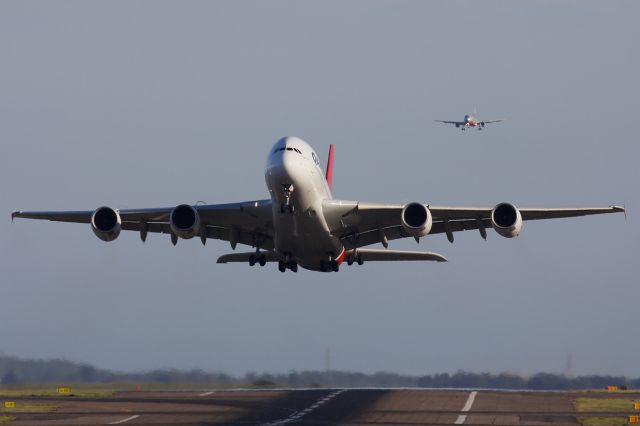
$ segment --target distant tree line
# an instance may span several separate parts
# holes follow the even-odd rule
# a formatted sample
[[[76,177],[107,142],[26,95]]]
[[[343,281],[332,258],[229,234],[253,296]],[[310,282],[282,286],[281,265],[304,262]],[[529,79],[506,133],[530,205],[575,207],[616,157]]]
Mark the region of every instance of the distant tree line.
[[[484,373],[473,373],[461,371],[451,374],[446,373],[421,376],[411,376],[385,372],[370,374],[342,371],[292,371],[288,373],[272,374],[249,372],[243,377],[235,377],[221,372],[207,372],[200,370],[188,370],[162,369],[133,373],[117,372],[96,368],[90,365],[57,359],[49,360],[29,360],[0,354],[0,385],[22,385],[52,383],[60,384],[65,383],[140,383],[185,384],[210,386],[301,387],[413,387],[446,388],[507,389],[559,390],[580,389],[595,389],[613,385],[635,389],[640,388],[640,378],[631,379],[621,376],[600,376],[596,375],[575,377],[546,373],[539,373],[528,377],[507,373],[496,374]]]

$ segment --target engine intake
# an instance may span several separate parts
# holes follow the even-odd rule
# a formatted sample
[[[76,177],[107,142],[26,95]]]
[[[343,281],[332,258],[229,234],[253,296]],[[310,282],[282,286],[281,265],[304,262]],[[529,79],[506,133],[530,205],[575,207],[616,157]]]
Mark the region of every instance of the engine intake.
[[[91,217],[91,226],[94,233],[101,240],[109,242],[114,240],[119,236],[121,229],[121,218],[117,211],[109,207],[103,206],[95,210]]]
[[[511,204],[507,203],[500,203],[494,207],[491,213],[491,219],[493,227],[499,235],[508,238],[512,238],[519,235],[522,227],[522,218],[519,210]]]
[[[414,237],[421,237],[426,235],[431,231],[432,225],[432,216],[430,211],[424,204],[413,202],[405,205],[402,210],[401,217],[401,222],[404,230]]]
[[[171,212],[169,221],[172,232],[179,237],[185,239],[189,239],[199,234],[200,230],[200,219],[197,210],[189,205],[183,204],[175,207]]]

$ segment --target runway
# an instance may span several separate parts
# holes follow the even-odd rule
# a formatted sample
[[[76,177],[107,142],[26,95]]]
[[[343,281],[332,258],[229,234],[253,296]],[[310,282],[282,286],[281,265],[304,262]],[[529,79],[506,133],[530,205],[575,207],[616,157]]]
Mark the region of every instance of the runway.
[[[27,397],[13,398],[18,406],[50,405],[57,407],[52,412],[25,412],[3,413],[16,418],[7,425],[14,426],[59,425],[168,425],[255,425],[274,426],[295,424],[314,425],[416,425],[420,424],[439,425],[465,424],[470,425],[548,425],[561,426],[578,424],[578,416],[621,417],[633,414],[632,410],[622,412],[576,413],[572,402],[575,398],[584,397],[585,392],[519,392],[409,389],[311,389],[307,390],[160,391],[148,392],[139,391],[117,392],[112,397],[94,398],[60,397]],[[605,393],[595,393],[588,396],[607,398],[612,396]],[[623,397],[640,399],[640,394],[627,393]]]

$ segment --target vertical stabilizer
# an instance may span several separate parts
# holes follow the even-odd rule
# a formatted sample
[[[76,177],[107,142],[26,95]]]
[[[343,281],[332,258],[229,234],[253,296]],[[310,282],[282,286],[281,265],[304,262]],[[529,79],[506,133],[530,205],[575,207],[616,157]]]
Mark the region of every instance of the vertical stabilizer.
[[[326,169],[326,175],[325,175],[328,186],[331,191],[332,189],[332,178],[333,168],[334,152],[334,148],[333,144],[330,144],[330,145],[327,164]]]

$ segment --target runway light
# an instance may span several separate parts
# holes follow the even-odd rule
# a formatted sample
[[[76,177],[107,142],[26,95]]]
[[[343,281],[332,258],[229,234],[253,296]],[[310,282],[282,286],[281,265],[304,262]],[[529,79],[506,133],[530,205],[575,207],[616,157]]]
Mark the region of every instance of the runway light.
[[[629,423],[638,423],[639,421],[639,416],[637,415],[632,415],[630,416],[629,417]]]
[[[617,391],[618,389],[618,387],[616,386],[607,386],[607,391]]]
[[[15,408],[16,406],[16,402],[14,401],[4,401],[4,408]]]
[[[58,387],[57,389],[57,393],[61,395],[70,395],[71,393],[71,391],[69,387]]]
[[[635,404],[634,402],[634,409],[638,411],[640,411],[640,402],[636,402]]]

